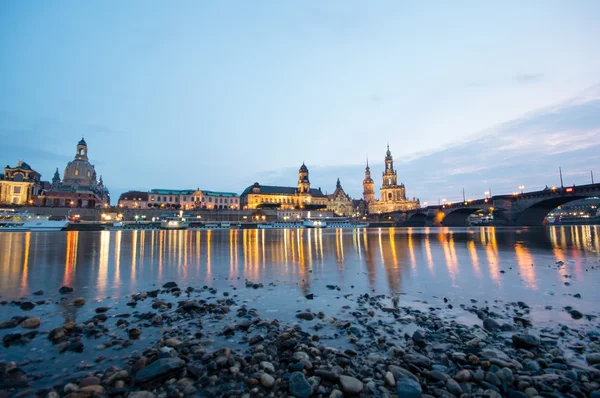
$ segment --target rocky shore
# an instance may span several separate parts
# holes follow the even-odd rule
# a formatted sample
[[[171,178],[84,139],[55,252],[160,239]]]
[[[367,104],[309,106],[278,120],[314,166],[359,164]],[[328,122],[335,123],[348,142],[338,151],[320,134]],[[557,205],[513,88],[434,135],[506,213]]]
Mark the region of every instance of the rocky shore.
[[[84,321],[67,320],[59,327],[47,328],[43,318],[26,315],[31,309],[44,303],[43,292],[35,292],[35,299],[1,303],[21,309],[23,315],[0,320],[3,346],[0,352],[0,396],[81,397],[103,396],[143,398],[208,397],[462,397],[600,397],[600,336],[597,319],[569,307],[565,309],[573,319],[584,319],[587,327],[562,325],[553,329],[536,326],[530,316],[530,307],[525,303],[476,302],[456,305],[441,297],[437,303],[420,302],[418,308],[401,302],[401,298],[354,292],[338,292],[345,305],[340,312],[328,314],[325,308],[317,308],[316,294],[309,294],[300,301],[303,309],[294,313],[294,321],[281,321],[260,312],[234,288],[222,292],[206,287],[179,287],[176,282],[168,282],[158,289],[131,295],[126,304],[128,311],[121,312],[109,305],[95,306],[94,316]],[[78,366],[75,358],[70,374],[57,376],[51,359],[61,355],[77,356],[89,351],[96,353],[94,363],[85,370]],[[33,342],[44,345],[38,360],[5,360],[15,347],[26,347]],[[61,287],[59,303],[75,308],[94,307],[69,287]],[[450,311],[470,315],[478,321],[468,325],[443,315]],[[269,300],[271,287],[247,281],[244,289],[265,289],[264,300]],[[151,336],[141,349],[130,349],[145,336]],[[110,360],[118,352],[127,354],[118,360]]]

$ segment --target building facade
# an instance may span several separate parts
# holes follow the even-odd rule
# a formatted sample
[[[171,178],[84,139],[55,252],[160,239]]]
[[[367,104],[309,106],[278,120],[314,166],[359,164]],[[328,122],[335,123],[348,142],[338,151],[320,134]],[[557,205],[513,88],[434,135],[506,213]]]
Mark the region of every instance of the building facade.
[[[397,173],[393,165],[393,158],[388,144],[385,159],[385,168],[382,174],[382,185],[380,189],[380,199],[376,200],[374,196],[374,183],[371,177],[370,169],[367,162],[365,173],[365,178],[363,182],[363,200],[368,203],[368,210],[370,214],[377,214],[415,209],[420,207],[420,203],[418,199],[410,200],[406,198],[406,191],[403,183],[398,184],[397,179]]]
[[[42,191],[35,200],[37,206],[56,207],[82,207],[91,208],[99,206],[108,206],[110,203],[110,195],[108,189],[105,187],[101,176],[97,179],[95,168],[89,161],[88,154],[88,149],[86,141],[82,138],[77,144],[75,158],[66,165],[62,181],[57,168],[53,177],[50,189]]]
[[[235,193],[204,190],[197,189],[195,190],[181,190],[159,189],[154,189],[147,193],[148,208],[174,208],[186,210],[201,209],[217,209],[240,210],[240,197]]]
[[[339,178],[338,177],[335,191],[331,195],[327,195],[328,199],[328,204],[327,209],[331,211],[336,215],[341,216],[349,216],[354,215],[352,198],[346,194],[341,185]]]
[[[41,179],[41,175],[30,167],[28,164],[20,160],[15,168],[8,165],[4,168],[4,174],[0,176],[0,203],[5,204],[24,205],[33,204],[33,198],[37,196],[42,187]]]
[[[240,196],[242,209],[270,208],[289,209],[315,209],[326,208],[328,203],[328,198],[323,193],[320,188],[316,189],[310,187],[309,172],[304,162],[298,171],[298,182],[296,187],[274,186],[269,186],[261,185],[257,182],[245,189]]]
[[[148,192],[134,191],[129,191],[122,194],[119,198],[118,203],[118,207],[130,209],[148,209],[148,199],[149,195]]]

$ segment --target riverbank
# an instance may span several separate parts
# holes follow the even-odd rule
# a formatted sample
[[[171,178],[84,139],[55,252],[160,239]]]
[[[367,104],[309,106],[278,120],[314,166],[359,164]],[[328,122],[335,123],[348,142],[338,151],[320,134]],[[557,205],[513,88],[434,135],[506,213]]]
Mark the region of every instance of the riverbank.
[[[328,285],[326,291],[299,297],[286,314],[269,311],[269,301],[275,300],[288,287],[235,280],[224,289],[173,282],[125,297],[86,302],[77,291],[64,286],[60,292],[37,292],[27,298],[2,303],[1,314],[17,311],[19,315],[0,320],[3,347],[0,358],[0,396],[86,397],[96,395],[144,397],[219,396],[320,396],[325,397],[370,396],[459,396],[463,394],[492,397],[573,396],[600,396],[600,329],[597,314],[581,313],[577,308],[564,308],[573,322],[550,327],[537,325],[530,316],[531,308],[524,302],[480,301],[473,299],[467,303],[441,297],[426,301],[400,296],[376,295],[372,292]],[[58,318],[51,315],[53,305],[63,310]]]

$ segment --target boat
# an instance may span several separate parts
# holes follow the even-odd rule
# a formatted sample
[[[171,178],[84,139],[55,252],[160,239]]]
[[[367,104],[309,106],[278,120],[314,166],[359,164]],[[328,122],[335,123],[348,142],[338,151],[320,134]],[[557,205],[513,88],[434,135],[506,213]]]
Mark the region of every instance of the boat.
[[[236,229],[240,228],[240,227],[239,223],[223,222],[209,222],[201,223],[195,222],[190,224],[190,228],[199,229]]]
[[[328,219],[327,221],[326,228],[330,229],[347,228],[365,228],[369,227],[369,223],[367,222],[363,222],[353,223],[348,219]]]
[[[325,228],[327,227],[327,223],[326,221],[310,219],[307,219],[303,221],[303,226],[306,228]]]
[[[50,216],[44,215],[36,215],[28,213],[4,213],[0,215],[0,231],[60,231],[66,229],[70,223],[66,218],[63,220],[49,220]]]
[[[172,230],[180,230],[187,229],[188,225],[185,221],[185,220],[178,217],[167,217],[167,218],[161,221],[160,227],[161,229]]]
[[[303,228],[305,227],[302,222],[298,221],[273,221],[275,222],[262,223],[258,223],[256,228],[263,229],[292,229]]]

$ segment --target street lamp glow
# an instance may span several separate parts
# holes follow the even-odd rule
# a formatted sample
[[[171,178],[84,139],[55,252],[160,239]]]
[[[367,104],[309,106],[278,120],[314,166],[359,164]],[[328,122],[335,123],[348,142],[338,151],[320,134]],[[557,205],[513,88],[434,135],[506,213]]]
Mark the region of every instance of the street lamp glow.
[[[524,185],[520,185],[519,188],[521,192],[521,194],[523,194],[525,186],[524,188]]]

